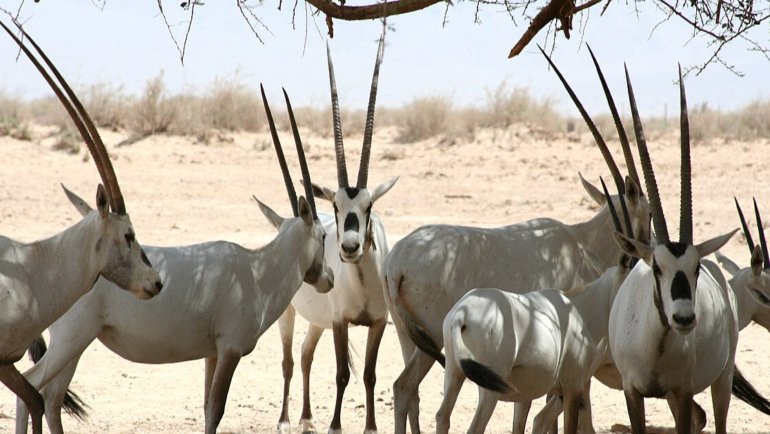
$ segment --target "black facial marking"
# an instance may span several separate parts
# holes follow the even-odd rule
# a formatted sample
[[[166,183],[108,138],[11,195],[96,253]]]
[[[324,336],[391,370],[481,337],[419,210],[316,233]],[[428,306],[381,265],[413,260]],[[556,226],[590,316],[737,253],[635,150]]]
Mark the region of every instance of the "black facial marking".
[[[692,296],[690,287],[689,282],[685,274],[681,271],[677,271],[672,282],[671,291],[671,295],[673,300],[685,299],[692,299]]]
[[[133,232],[129,232],[125,234],[125,239],[127,243],[129,248],[131,248],[133,243],[135,240],[135,235]]]
[[[361,190],[360,188],[356,187],[346,187],[345,189],[347,196],[351,199],[355,198]]]
[[[150,262],[143,249],[141,251],[141,256],[142,262],[146,264],[148,266],[152,267],[152,266]]]
[[[677,258],[683,256],[689,244],[685,243],[673,242],[664,243],[671,254]]]
[[[345,219],[344,226],[344,232],[351,231],[349,230],[356,231],[356,233],[359,229],[359,221],[357,217],[354,213],[348,213]]]

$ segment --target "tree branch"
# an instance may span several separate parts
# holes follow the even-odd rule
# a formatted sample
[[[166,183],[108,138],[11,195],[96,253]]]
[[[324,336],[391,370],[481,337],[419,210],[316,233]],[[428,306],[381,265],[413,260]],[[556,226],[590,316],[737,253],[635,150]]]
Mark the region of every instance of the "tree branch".
[[[395,0],[361,6],[345,6],[344,1],[339,5],[329,0],[305,0],[310,4],[331,18],[341,19],[350,21],[361,20],[367,20],[408,13],[423,9],[446,0]]]

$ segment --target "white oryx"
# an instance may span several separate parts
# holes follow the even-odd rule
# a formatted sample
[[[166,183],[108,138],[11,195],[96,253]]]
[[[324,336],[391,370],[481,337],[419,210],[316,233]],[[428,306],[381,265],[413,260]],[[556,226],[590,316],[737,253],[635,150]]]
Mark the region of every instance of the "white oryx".
[[[447,313],[460,298],[473,288],[490,287],[509,292],[523,293],[544,288],[564,290],[585,285],[599,277],[609,265],[616,262],[621,250],[609,235],[612,228],[611,218],[603,192],[580,178],[591,197],[602,207],[592,219],[572,226],[546,217],[493,229],[447,225],[431,225],[420,227],[395,244],[385,264],[387,294],[406,366],[394,384],[394,413],[396,433],[405,433],[408,412],[412,433],[419,432],[419,407],[418,386],[436,360],[443,364],[444,356],[439,352],[443,341],[442,323]],[[649,238],[649,205],[640,187],[631,152],[620,122],[616,121],[629,173],[625,183],[599,131],[581,105],[581,111],[629,208],[634,233],[641,241]],[[516,406],[514,432],[523,433],[529,404]],[[620,200],[615,195],[612,200],[617,208]],[[608,100],[615,114],[614,105],[608,93]]]
[[[677,434],[688,434],[692,432],[693,395],[711,387],[716,433],[725,433],[733,379],[735,353],[738,339],[737,308],[734,293],[717,267],[706,267],[701,264],[701,259],[724,245],[737,229],[695,245],[693,239],[692,201],[689,132],[685,91],[680,69],[679,80],[680,96],[681,180],[680,241],[670,241],[653,170],[627,69],[626,78],[632,115],[655,231],[656,243],[652,245],[615,234],[627,254],[641,258],[619,289],[610,315],[609,328],[611,354],[621,376],[632,429],[637,434],[645,432],[644,397],[665,397],[673,410]]]
[[[329,429],[330,433],[341,433],[341,413],[343,396],[350,377],[348,342],[348,328],[351,324],[369,327],[366,349],[363,380],[366,394],[366,412],[365,433],[376,433],[374,392],[376,359],[387,320],[388,312],[382,286],[383,264],[389,250],[384,227],[378,215],[372,211],[373,204],[394,186],[397,176],[372,189],[367,188],[368,173],[379,71],[384,49],[384,31],[378,47],[370,94],[357,184],[353,188],[348,182],[336,84],[330,51],[327,46],[328,63],[331,92],[338,184],[337,191],[314,185],[315,196],[333,202],[334,215],[320,215],[327,236],[326,261],[335,272],[335,286],[329,293],[321,294],[306,285],[302,286],[279,321],[283,350],[283,369],[284,381],[283,404],[278,426],[280,432],[290,432],[289,409],[289,391],[293,370],[292,344],[295,316],[297,312],[310,323],[302,348],[301,363],[303,382],[303,403],[300,421],[302,432],[315,432],[311,411],[309,378],[314,351],[324,329],[332,328],[336,360],[336,381],[337,389],[334,413]]]
[[[43,400],[36,388],[25,379],[14,365],[23,355],[26,349],[39,334],[64,313],[84,294],[90,290],[100,274],[115,283],[114,291],[134,300],[151,298],[160,292],[162,285],[159,275],[152,267],[136,238],[114,171],[103,143],[91,119],[71,89],[37,44],[19,27],[56,78],[55,80],[26,46],[3,22],[1,26],[16,42],[49,84],[71,117],[93,157],[105,187],[99,185],[96,196],[97,210],[89,213],[79,222],[53,237],[32,243],[21,243],[0,235],[0,381],[13,391],[31,411],[33,432],[42,433]],[[137,310],[147,305],[137,301]],[[145,325],[137,325],[136,330],[143,330]],[[149,331],[153,333],[162,332],[162,328]],[[24,421],[26,425],[28,412],[24,411]],[[132,295],[117,289],[129,290]]]
[[[97,282],[93,290],[50,327],[50,347],[41,360],[24,374],[36,388],[41,388],[46,402],[46,415],[51,433],[62,433],[60,412],[67,387],[75,371],[79,357],[89,344],[97,338],[113,352],[131,361],[142,363],[171,363],[205,358],[205,433],[214,433],[223,415],[227,396],[233,374],[241,358],[254,349],[260,336],[284,311],[303,281],[313,285],[321,291],[327,291],[333,286],[333,274],[324,261],[324,232],[316,216],[308,171],[292,110],[284,91],[303,176],[307,198],[297,199],[265,96],[261,91],[275,146],[295,218],[283,218],[258,200],[262,213],[279,230],[275,239],[262,248],[250,250],[231,242],[219,241],[181,247],[147,247],[148,256],[156,263],[165,283],[165,290],[150,303],[140,304],[114,289],[112,284],[102,279]],[[88,212],[87,206],[74,195],[67,194],[81,212]],[[17,433],[26,432],[26,418],[17,416]],[[24,409],[17,406],[18,415]]]
[[[545,433],[553,424],[561,410],[566,407],[564,433],[577,433],[579,412],[587,417],[581,418],[582,432],[591,431],[590,408],[585,408],[586,386],[597,367],[605,361],[607,353],[607,326],[610,309],[616,292],[630,268],[631,259],[622,254],[616,266],[610,268],[597,280],[566,293],[551,289],[518,294],[491,288],[474,289],[463,297],[448,313],[443,324],[446,359],[443,402],[436,416],[437,433],[449,433],[449,417],[465,377],[480,385],[478,406],[468,433],[480,433],[484,431],[498,400],[515,401],[530,401],[548,393],[554,395],[535,419],[532,433]],[[607,201],[617,230],[623,232],[611,201]],[[621,197],[627,229],[631,228],[625,204]]]

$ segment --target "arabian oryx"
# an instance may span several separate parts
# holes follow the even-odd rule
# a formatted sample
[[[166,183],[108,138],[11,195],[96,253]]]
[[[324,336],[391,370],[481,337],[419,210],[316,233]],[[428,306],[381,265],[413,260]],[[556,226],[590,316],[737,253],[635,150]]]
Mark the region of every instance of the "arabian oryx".
[[[182,247],[147,247],[148,256],[157,263],[166,284],[163,292],[145,307],[114,290],[111,283],[100,279],[92,291],[50,327],[50,347],[44,357],[25,374],[34,387],[41,388],[46,401],[46,416],[52,433],[62,433],[60,412],[67,387],[74,374],[78,359],[87,346],[96,338],[118,355],[135,362],[156,364],[205,359],[204,401],[206,433],[214,433],[223,415],[228,391],[235,370],[241,358],[254,349],[260,336],[280,316],[303,281],[313,285],[321,291],[327,291],[333,286],[333,274],[324,261],[324,232],[316,216],[309,175],[292,109],[285,94],[307,196],[297,199],[263,90],[262,97],[295,218],[282,218],[266,205],[258,201],[261,211],[279,231],[274,240],[262,248],[250,250],[230,242],[218,241]],[[83,202],[71,193],[67,196],[81,212],[89,211]],[[26,432],[25,418],[17,418],[17,433]]]
[[[32,38],[19,28],[55,76],[55,80],[27,47],[4,23],[0,22],[3,28],[14,40],[43,76],[66,109],[88,147],[105,186],[99,185],[96,196],[97,210],[86,214],[81,221],[51,238],[27,244],[0,236],[0,381],[13,391],[31,411],[33,432],[42,433],[43,400],[35,387],[28,382],[14,366],[34,339],[63,314],[84,294],[89,291],[100,275],[113,282],[116,287],[113,291],[129,298],[149,299],[159,293],[162,287],[160,276],[152,267],[136,238],[115,173],[104,145],[91,119],[80,102],[55,67]],[[147,306],[137,301],[137,311]],[[144,324],[136,326],[136,331],[145,329]],[[130,290],[132,296],[116,289]],[[162,328],[147,331],[157,334]],[[26,424],[28,414],[25,410],[23,419]]]
[[[396,433],[405,433],[408,411],[412,433],[419,432],[419,406],[418,387],[435,360],[444,363],[439,347],[443,342],[442,323],[447,313],[460,298],[473,288],[490,287],[509,292],[524,293],[543,288],[564,290],[585,285],[599,277],[609,265],[616,262],[621,251],[609,235],[612,227],[611,218],[604,195],[581,177],[581,181],[591,197],[603,207],[588,221],[570,225],[552,219],[542,218],[493,229],[444,225],[431,225],[420,227],[396,243],[385,264],[387,294],[406,366],[394,384],[394,413]],[[628,140],[621,140],[629,174],[625,183],[601,134],[585,112],[584,117],[606,161],[618,188],[628,204],[634,233],[641,241],[649,238],[649,205],[641,190]],[[517,402],[514,432],[523,433],[529,404]],[[616,122],[621,137],[625,137],[620,122]],[[612,200],[618,207],[619,198],[614,196]]]
[[[645,432],[644,397],[665,397],[673,410],[677,434],[688,434],[692,432],[693,395],[711,387],[716,433],[725,433],[733,379],[735,353],[738,339],[737,308],[735,295],[717,267],[702,266],[701,259],[724,245],[737,229],[695,245],[693,239],[692,201],[689,130],[685,91],[680,68],[681,200],[679,241],[670,241],[654,174],[628,72],[626,78],[632,115],[655,231],[655,244],[649,244],[618,234],[614,234],[627,254],[641,258],[619,289],[610,314],[609,329],[611,354],[621,376],[632,429],[637,434]]]
[[[332,327],[336,360],[336,401],[329,433],[341,433],[342,398],[350,376],[348,344],[348,325],[363,325],[369,328],[365,355],[364,380],[366,396],[366,412],[365,433],[376,433],[374,393],[376,361],[388,314],[382,287],[383,264],[389,250],[384,227],[378,215],[372,211],[373,204],[393,187],[398,178],[393,178],[370,190],[367,185],[379,71],[384,49],[384,31],[379,43],[374,70],[365,127],[357,186],[350,186],[347,175],[337,91],[330,51],[327,46],[328,65],[330,81],[338,181],[337,192],[314,185],[315,196],[333,202],[334,215],[320,215],[327,238],[326,260],[335,272],[335,286],[329,293],[321,294],[306,285],[302,286],[285,312],[278,321],[283,345],[283,369],[284,381],[283,404],[278,426],[280,432],[290,432],[288,410],[290,382],[293,374],[292,344],[295,316],[297,312],[310,323],[302,348],[303,404],[300,422],[303,432],[315,432],[310,403],[309,378],[314,351],[324,329]]]
[[[579,411],[588,417],[581,428],[590,427],[590,411],[584,411],[581,404],[585,392],[584,388],[607,353],[607,322],[614,295],[630,269],[630,258],[622,254],[616,266],[610,268],[598,279],[585,286],[569,290],[569,296],[557,290],[542,290],[519,294],[492,288],[474,289],[464,296],[448,313],[443,324],[444,345],[446,356],[443,403],[436,416],[437,433],[449,433],[449,416],[466,377],[479,385],[479,403],[468,433],[480,433],[484,431],[498,400],[515,401],[530,401],[548,393],[554,395],[535,419],[532,433],[546,433],[564,406],[565,414],[564,433],[577,433]],[[623,232],[612,202],[608,201],[616,230]],[[620,195],[627,229],[631,230],[630,221],[622,195]]]

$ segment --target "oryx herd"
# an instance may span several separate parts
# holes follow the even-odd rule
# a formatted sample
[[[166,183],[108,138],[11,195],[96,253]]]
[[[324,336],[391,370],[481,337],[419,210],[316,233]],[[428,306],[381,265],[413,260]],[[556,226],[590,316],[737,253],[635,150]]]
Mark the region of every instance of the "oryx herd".
[[[277,431],[291,433],[289,395],[293,369],[292,339],[297,312],[309,323],[301,354],[303,401],[299,424],[302,432],[316,432],[311,406],[310,375],[314,352],[324,329],[332,328],[336,366],[336,398],[328,433],[342,433],[343,396],[350,379],[349,326],[368,326],[363,375],[367,434],[376,433],[375,373],[378,351],[390,317],[398,337],[405,366],[393,385],[394,432],[421,432],[419,385],[437,360],[444,368],[443,398],[436,412],[436,432],[484,432],[498,401],[514,401],[513,433],[524,434],[532,400],[545,396],[546,404],[531,421],[531,433],[556,430],[562,411],[564,433],[594,433],[589,392],[591,377],[624,393],[632,432],[645,433],[644,398],[666,398],[678,434],[701,432],[709,416],[692,398],[709,387],[713,403],[712,419],[716,433],[725,433],[732,394],[768,415],[770,404],[747,381],[734,365],[739,331],[753,321],[770,330],[770,257],[756,200],[753,207],[760,240],[758,246],[736,198],[735,204],[752,259],[744,269],[717,251],[738,231],[734,229],[697,243],[693,236],[693,202],[688,114],[683,77],[679,73],[681,158],[679,238],[671,239],[628,70],[625,75],[641,177],[617,107],[594,54],[590,53],[614,121],[628,174],[624,176],[599,130],[553,61],[544,55],[583,117],[609,170],[617,194],[611,195],[603,180],[600,189],[579,176],[584,188],[600,209],[591,219],[573,225],[542,217],[496,228],[434,224],[418,227],[390,247],[375,203],[395,186],[398,176],[372,188],[368,182],[377,90],[386,36],[380,38],[374,67],[357,181],[350,185],[331,50],[327,48],[338,186],[334,190],[313,183],[289,96],[283,92],[305,193],[298,198],[265,91],[261,94],[272,140],[294,215],[285,218],[256,198],[259,208],[278,233],[271,242],[255,251],[225,240],[175,247],[139,246],[108,153],[90,116],[50,59],[21,26],[14,30],[0,23],[56,94],[90,150],[104,185],[97,188],[95,209],[64,186],[64,193],[84,219],[49,239],[27,244],[0,237],[0,380],[17,395],[16,433],[42,433],[44,414],[51,433],[63,433],[61,410],[82,418],[84,410],[78,397],[68,390],[82,353],[96,338],[117,355],[136,363],[157,364],[203,359],[205,433],[215,433],[224,415],[229,388],[240,359],[253,351],[264,332],[278,321],[283,349],[283,387]],[[470,427],[451,427],[451,415],[465,378],[478,385],[478,405]],[[36,363],[22,375],[14,365],[28,349]],[[333,214],[316,212],[316,198],[332,202]],[[41,333],[47,329],[50,338],[47,348]],[[706,257],[714,253],[722,268]]]

